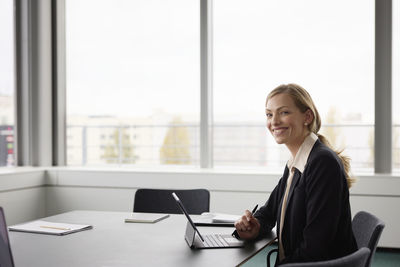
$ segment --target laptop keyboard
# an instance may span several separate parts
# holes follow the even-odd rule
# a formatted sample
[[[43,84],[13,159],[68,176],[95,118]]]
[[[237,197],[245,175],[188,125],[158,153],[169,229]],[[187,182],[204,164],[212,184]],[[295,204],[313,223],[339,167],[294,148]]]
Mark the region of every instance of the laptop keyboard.
[[[217,234],[212,234],[208,235],[203,235],[204,241],[204,243],[203,243],[205,247],[225,247],[229,246],[227,242],[223,239],[223,237]]]

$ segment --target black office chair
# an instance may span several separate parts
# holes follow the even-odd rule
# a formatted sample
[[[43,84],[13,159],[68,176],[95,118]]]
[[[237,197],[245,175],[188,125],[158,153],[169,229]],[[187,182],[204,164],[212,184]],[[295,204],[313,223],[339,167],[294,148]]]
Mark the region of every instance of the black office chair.
[[[376,250],[378,242],[385,226],[384,222],[375,216],[369,213],[364,211],[360,211],[353,217],[352,224],[352,229],[359,249],[364,247],[368,248],[370,252],[368,256],[367,260],[364,266],[369,267],[371,266],[371,262]],[[267,256],[267,266],[269,266],[270,258],[272,253],[277,251],[271,251]]]
[[[4,212],[2,207],[0,207],[0,266],[3,267],[14,267],[14,263],[8,236],[8,231],[5,219]]]
[[[359,211],[354,217],[352,221],[352,228],[357,244],[359,248],[366,247],[370,249],[370,254],[366,263],[365,267],[371,266],[371,262],[376,250],[378,242],[382,233],[384,226],[385,228],[385,223],[381,220],[375,216],[369,213],[364,211]]]
[[[200,214],[204,212],[209,212],[210,198],[210,194],[208,190],[204,189],[173,190],[159,189],[138,189],[135,194],[134,204],[133,211],[136,212],[159,213],[182,214],[174,199],[172,196],[172,192],[175,192],[182,202],[187,210],[189,214]]]
[[[326,266],[333,267],[364,267],[367,261],[370,254],[370,250],[366,247],[362,247],[353,253],[344,257],[339,258],[325,261],[312,262],[300,263],[292,263],[280,265],[280,267],[309,267],[307,266],[314,267],[328,267]]]

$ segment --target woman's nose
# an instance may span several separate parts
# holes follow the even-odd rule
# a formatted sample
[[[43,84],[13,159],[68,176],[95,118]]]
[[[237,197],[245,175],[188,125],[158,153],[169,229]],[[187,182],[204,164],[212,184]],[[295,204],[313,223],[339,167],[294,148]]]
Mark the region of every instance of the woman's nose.
[[[279,124],[280,120],[279,121],[279,116],[276,116],[276,115],[272,117],[271,120],[271,124],[274,125]]]

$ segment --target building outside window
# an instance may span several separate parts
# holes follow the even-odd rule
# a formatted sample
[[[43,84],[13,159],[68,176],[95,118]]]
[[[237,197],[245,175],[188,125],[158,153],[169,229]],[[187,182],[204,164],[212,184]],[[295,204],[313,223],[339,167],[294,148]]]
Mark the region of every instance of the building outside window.
[[[2,0],[0,3],[0,167],[11,166],[15,166],[15,150],[14,152],[15,145],[14,138],[15,110],[14,97],[15,93],[14,68],[14,15],[13,0]]]

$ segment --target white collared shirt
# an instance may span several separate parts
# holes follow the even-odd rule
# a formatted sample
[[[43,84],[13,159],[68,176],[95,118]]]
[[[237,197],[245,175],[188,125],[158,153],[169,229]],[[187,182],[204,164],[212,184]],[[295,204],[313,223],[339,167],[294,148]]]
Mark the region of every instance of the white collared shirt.
[[[296,154],[295,158],[291,157],[287,163],[289,170],[293,172],[293,168],[299,169],[298,170],[302,173],[303,173],[305,165],[306,165],[309,155],[318,137],[315,133],[310,133],[305,139]]]

